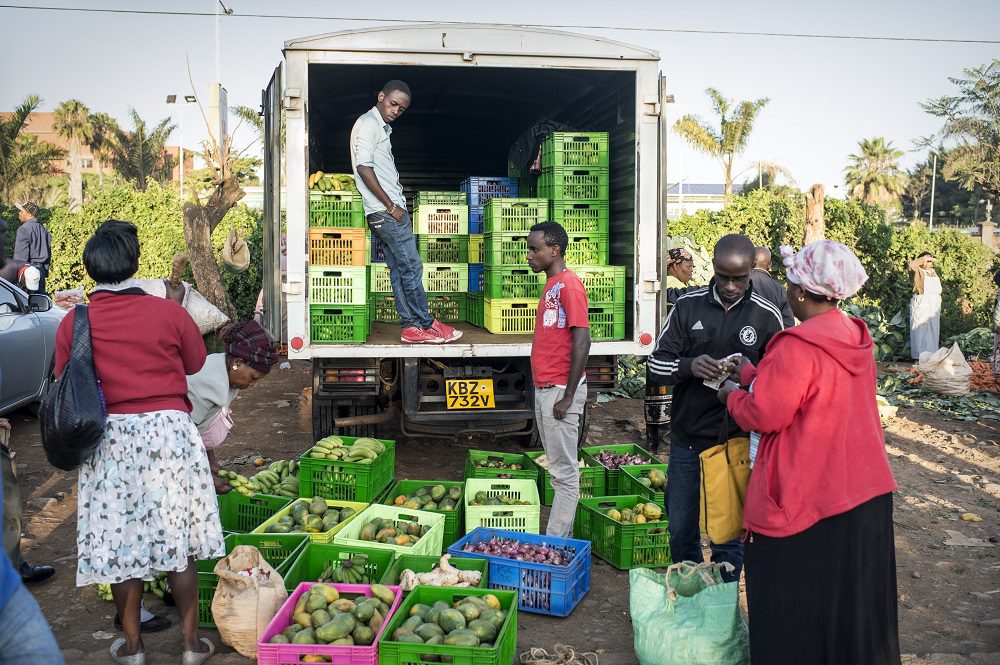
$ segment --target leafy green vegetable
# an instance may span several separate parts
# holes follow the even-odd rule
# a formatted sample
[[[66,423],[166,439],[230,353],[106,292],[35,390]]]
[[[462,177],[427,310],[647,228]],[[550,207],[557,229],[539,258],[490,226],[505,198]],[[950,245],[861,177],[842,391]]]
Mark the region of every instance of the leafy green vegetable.
[[[965,396],[943,395],[909,383],[915,375],[895,375],[882,377],[878,382],[878,394],[883,395],[891,405],[937,411],[944,415],[960,420],[974,421],[980,418],[983,414],[1000,412],[1000,396],[990,393],[975,393]]]

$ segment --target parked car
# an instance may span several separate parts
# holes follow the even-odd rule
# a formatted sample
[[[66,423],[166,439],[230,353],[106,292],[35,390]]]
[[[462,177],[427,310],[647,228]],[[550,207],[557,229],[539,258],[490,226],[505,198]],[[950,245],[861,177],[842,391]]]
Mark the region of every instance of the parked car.
[[[29,294],[4,279],[0,279],[0,416],[24,406],[36,405],[47,392],[54,375],[55,361],[55,341],[56,331],[65,312],[53,306],[52,300],[48,296],[40,294]]]

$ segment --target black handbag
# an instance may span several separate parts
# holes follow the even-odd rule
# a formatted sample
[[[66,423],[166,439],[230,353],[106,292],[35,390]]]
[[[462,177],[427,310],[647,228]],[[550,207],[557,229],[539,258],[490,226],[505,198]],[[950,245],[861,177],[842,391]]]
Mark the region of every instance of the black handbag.
[[[42,443],[49,463],[60,469],[68,471],[76,469],[92,456],[103,439],[107,418],[107,410],[104,396],[93,360],[88,310],[87,305],[77,304],[75,308],[71,353],[63,372],[52,389],[42,401],[39,413]]]

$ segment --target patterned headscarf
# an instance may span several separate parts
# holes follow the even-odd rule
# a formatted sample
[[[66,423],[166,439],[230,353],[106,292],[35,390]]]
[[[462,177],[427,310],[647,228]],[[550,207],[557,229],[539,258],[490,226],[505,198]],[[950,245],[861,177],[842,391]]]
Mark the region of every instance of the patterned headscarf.
[[[673,248],[668,251],[668,266],[677,263],[685,261],[693,261],[693,256],[687,249],[681,248]]]
[[[780,249],[788,281],[801,287],[808,292],[838,300],[842,300],[855,294],[869,278],[856,255],[846,245],[826,240],[811,242],[796,254],[790,246],[784,245]]]
[[[274,342],[270,335],[254,320],[238,323],[228,324],[219,331],[219,337],[225,345],[225,351],[231,357],[240,359],[253,369],[266,374],[277,361],[277,356],[274,352]]]

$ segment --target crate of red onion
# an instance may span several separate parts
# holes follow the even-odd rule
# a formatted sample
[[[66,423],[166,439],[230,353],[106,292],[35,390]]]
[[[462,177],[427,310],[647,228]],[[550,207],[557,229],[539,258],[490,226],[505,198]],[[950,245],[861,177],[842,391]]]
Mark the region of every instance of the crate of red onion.
[[[622,444],[618,445],[607,445],[581,448],[581,457],[588,466],[602,466],[606,468],[606,491],[608,496],[616,496],[622,493],[620,488],[619,481],[621,474],[620,468],[626,466],[661,464],[660,460],[636,444]]]
[[[587,541],[479,527],[451,545],[447,552],[454,557],[485,558],[489,560],[489,586],[493,589],[513,590],[517,592],[519,610],[563,617],[569,615],[590,589],[591,542]]]

